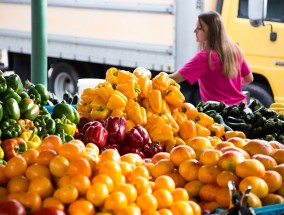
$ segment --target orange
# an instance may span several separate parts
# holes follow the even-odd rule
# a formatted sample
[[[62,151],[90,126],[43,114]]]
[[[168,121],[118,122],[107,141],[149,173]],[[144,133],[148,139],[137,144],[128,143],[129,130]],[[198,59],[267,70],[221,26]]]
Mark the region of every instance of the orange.
[[[118,211],[117,215],[128,215],[141,214],[141,212],[140,208],[137,207],[132,205],[128,205],[128,206]]]
[[[37,193],[43,198],[45,198],[51,196],[54,190],[52,183],[49,178],[48,178],[44,176],[37,176],[30,181],[28,191]]]
[[[61,177],[67,174],[68,170],[69,164],[70,163],[67,158],[61,155],[56,155],[56,156],[52,158],[49,165],[49,169],[51,174],[56,177]]]
[[[121,181],[122,176],[123,176],[121,168],[118,162],[112,161],[106,161],[102,163],[99,168],[99,174],[105,174],[109,176],[110,176],[114,183]]]
[[[65,207],[63,203],[57,199],[53,197],[48,197],[44,199],[43,198],[42,207],[45,208],[56,208],[56,209],[64,211]]]
[[[105,174],[99,174],[95,176],[94,176],[91,181],[91,183],[92,185],[98,183],[102,183],[106,185],[108,189],[109,192],[113,192],[112,191],[114,187],[114,184],[112,178],[109,176]]]
[[[63,144],[59,149],[58,154],[67,158],[69,161],[78,159],[83,157],[86,153],[86,149],[81,144],[70,142]]]
[[[276,191],[281,187],[282,183],[282,176],[277,171],[271,170],[267,170],[266,172],[265,170],[265,175],[261,178],[264,179],[268,186],[269,190],[270,193],[274,193]]]
[[[8,192],[9,193],[24,192],[28,191],[29,184],[29,180],[24,176],[14,176],[16,177],[12,177],[8,182],[6,187]]]
[[[25,174],[28,179],[31,180],[37,176],[42,175],[48,178],[52,177],[51,176],[51,174],[48,167],[44,165],[38,164],[34,163],[36,164],[33,164],[27,167]]]
[[[135,153],[129,153],[122,155],[120,158],[121,161],[123,161],[127,162],[136,166],[142,165],[143,164],[143,160],[140,155],[139,155]]]
[[[275,152],[271,155],[273,159],[278,163],[276,164],[280,164],[284,163],[284,149],[275,149]]]
[[[119,191],[123,193],[124,193],[127,198],[127,200],[128,204],[132,203],[136,201],[138,195],[137,190],[136,190],[134,185],[125,183],[120,184],[116,189],[115,187],[115,191]]]
[[[246,187],[250,186],[252,187],[251,192],[257,195],[260,199],[264,197],[268,194],[269,190],[268,186],[264,179],[260,178],[256,176],[249,176],[242,179],[239,184],[239,189],[242,193],[243,192],[248,188]]]
[[[75,175],[80,174],[84,175],[88,177],[90,177],[92,173],[92,170],[89,161],[85,158],[78,158],[80,159],[75,159],[70,161],[67,172],[69,176],[70,175]]]
[[[158,205],[158,201],[157,200],[152,194],[148,193],[143,193],[141,194],[137,197],[137,198],[136,202],[138,206],[142,211],[143,213],[143,211],[152,210],[157,210]]]
[[[143,193],[151,193],[152,191],[152,190],[149,182],[150,181],[145,178],[141,176],[139,176],[135,178],[130,182],[136,189],[138,194],[139,195]]]
[[[248,202],[248,206],[253,208],[257,208],[262,207],[262,203],[259,197],[255,194],[251,192],[249,193]]]
[[[198,179],[198,172],[201,166],[202,166],[201,162],[195,159],[190,159],[183,161],[180,165],[178,169],[178,170],[180,174],[186,181],[190,181]]]
[[[251,157],[250,154],[241,148],[239,148],[235,146],[225,146],[227,147],[223,147],[223,148],[219,150],[223,153],[224,153],[228,151],[235,151],[239,152],[244,155],[245,158],[247,159]]]
[[[265,197],[261,199],[262,205],[265,206],[269,205],[282,204],[284,203],[284,199],[281,195],[273,193],[268,193]]]
[[[77,189],[76,187],[72,185],[66,184],[67,185],[63,185],[63,186],[56,189],[53,194],[53,197],[57,199],[63,203],[65,204],[69,204],[76,200],[77,199],[79,194]]]
[[[178,171],[178,170],[175,169],[174,171],[164,174],[170,177],[174,180],[176,187],[182,187],[186,184],[186,180],[182,177]]]
[[[86,149],[90,148],[88,149],[92,149],[92,152],[97,155],[99,155],[100,151],[98,146],[96,144],[92,143],[88,143],[85,145]]]
[[[24,175],[25,172],[27,168],[27,162],[23,157],[19,156],[15,156],[15,157],[10,158],[7,162],[4,169],[4,173],[7,178],[11,178],[17,176]]]
[[[221,205],[217,202],[215,201],[211,201],[213,202],[201,202],[200,204],[202,213],[203,212],[209,211],[211,212],[215,211],[217,208],[221,208]]]
[[[186,189],[188,194],[189,198],[194,198],[199,196],[199,194],[200,190],[203,185],[203,183],[201,181],[197,180],[192,180],[194,181],[191,181],[186,184],[185,183],[184,189]]]
[[[201,215],[201,209],[200,205],[193,201],[190,200],[187,202],[191,207],[193,209],[194,215]]]
[[[57,154],[57,152],[53,149],[47,149],[40,151],[39,154],[36,159],[35,162],[36,163],[43,165],[49,166],[49,164],[52,158],[56,156]]]
[[[163,209],[159,209],[157,215],[173,215],[173,214],[170,209],[166,208],[161,208]],[[154,212],[153,214],[155,214]]]
[[[201,199],[201,200],[206,201],[212,201],[210,202],[216,201],[216,198],[218,191],[222,188],[220,187],[215,183],[207,183],[209,184],[204,184],[200,189],[199,195]]]
[[[202,166],[201,166],[198,172],[198,179],[203,183],[216,183],[216,181],[218,174],[222,171],[220,167],[216,165],[204,165]]]
[[[195,152],[196,156],[192,158],[196,158],[199,159],[200,155],[203,150],[207,148],[211,148],[212,147],[211,144],[210,140],[208,138],[201,136],[197,136],[191,139],[186,141],[186,145],[190,146]]]
[[[254,159],[256,159],[260,161],[264,166],[266,170],[270,170],[274,169],[277,164],[276,160],[272,157],[268,155],[258,154],[253,155],[251,158]]]
[[[86,195],[86,199],[90,201],[93,205],[97,207],[103,205],[104,202],[107,197],[108,197],[109,193],[107,185],[99,182],[98,182],[94,184],[87,190]]]
[[[81,174],[77,174],[75,175],[69,175],[69,184],[70,184],[76,187],[79,193],[79,195],[83,195],[86,194],[87,190],[90,188],[91,184],[90,179],[85,175]]]
[[[96,155],[94,155],[87,153],[82,157],[85,159],[89,162],[90,166],[92,171],[95,171],[99,163],[99,157]]]
[[[281,164],[277,165],[272,169],[278,172],[279,173],[281,173],[279,174],[283,177],[281,178],[284,178],[284,164]]]
[[[168,173],[173,171],[175,167],[171,160],[169,159],[162,159],[155,163],[155,164],[152,169],[152,175],[155,179],[156,178],[161,175],[164,175]]]
[[[223,154],[220,158],[218,162],[218,166],[223,170],[225,170],[233,172],[235,171],[237,165],[241,162],[245,160],[244,155],[239,152],[235,151],[226,151],[228,152],[224,152]]]
[[[246,144],[246,140],[240,137],[239,137],[235,136],[237,137],[232,137],[226,140],[229,142],[233,143],[234,145],[235,146],[239,148],[244,148],[242,147]]]
[[[283,181],[280,187],[275,193],[276,193],[282,196],[283,198],[284,196],[284,183]]]
[[[147,180],[148,178],[149,180],[150,176],[149,172],[146,166],[142,165],[134,167],[133,172],[132,170],[129,176],[130,181],[134,179],[135,177],[140,176],[145,177]]]
[[[252,139],[254,140],[249,140],[243,147],[243,149],[249,153],[252,156],[256,154],[272,155],[273,151],[274,153],[274,148],[270,145],[268,141],[257,139]]]
[[[210,137],[209,139],[212,147],[214,148],[218,143],[222,142],[222,138],[221,140],[219,137],[213,136],[215,137]]]
[[[182,188],[176,188],[172,193],[174,203],[176,201],[187,201],[189,200],[189,196],[186,189]]]
[[[243,178],[247,177],[248,176],[254,176],[263,177],[265,174],[265,168],[263,164],[258,160],[254,159],[247,159],[237,164],[236,167],[235,171],[237,176]]]
[[[154,186],[155,191],[157,189],[164,189],[168,190],[172,193],[175,189],[175,184],[174,180],[170,177],[166,175],[162,175],[158,177],[157,177],[154,182],[155,182],[155,188]]]
[[[122,209],[127,207],[128,204],[126,195],[124,193],[117,191],[113,191],[115,192],[110,193],[106,198],[104,202],[104,209],[106,209],[108,211],[112,211],[116,213],[117,212]]]
[[[208,148],[206,149],[205,149],[201,152],[199,160],[202,164],[217,164],[219,159],[223,153],[219,150]]]
[[[165,189],[159,189],[155,190],[152,194],[157,200],[158,204],[158,209],[165,208],[169,208],[173,203],[173,197],[170,191]]]
[[[184,201],[177,201],[175,202],[171,205],[170,210],[171,210],[173,215],[194,215],[193,209],[192,209],[191,205]]]
[[[217,177],[216,180],[217,184],[221,187],[227,187],[229,181],[233,181],[236,186],[238,186],[239,182],[239,178],[238,177],[235,173],[230,171],[225,170],[221,172],[220,172]]]
[[[46,150],[51,149],[56,151],[57,152],[58,152],[60,147],[61,147],[63,143],[62,144],[62,139],[57,135],[49,135],[43,139],[41,144],[40,145],[37,150],[40,152]]]
[[[227,187],[223,187],[220,189],[218,191],[216,195],[216,202],[222,206],[222,208],[226,208],[225,209],[229,208],[230,204],[230,191],[228,187],[227,185]]]
[[[159,152],[155,154],[152,158],[153,159],[151,159],[153,164],[157,163],[159,160],[164,159],[169,159],[170,157],[170,153],[168,152]]]
[[[218,143],[214,146],[214,149],[218,150],[222,150],[220,149],[227,147],[232,147],[235,145],[231,142],[226,141],[222,141]]]
[[[170,152],[170,161],[177,167],[184,161],[188,159],[194,159],[196,156],[194,151],[192,147],[185,145],[181,145],[174,147]]]
[[[94,215],[95,213],[95,208],[91,202],[85,199],[78,199],[71,203],[68,207],[68,214],[71,215],[76,215],[80,214],[89,215]]]
[[[0,186],[0,203],[4,202],[7,198],[8,194],[8,192],[7,188],[3,187]]]
[[[119,162],[123,176],[125,176],[127,182],[129,182],[131,179],[131,173],[135,168],[136,166],[125,161],[121,161]]]
[[[31,148],[29,148],[21,154],[22,158],[23,156],[27,162],[28,165],[33,164],[36,160],[39,154],[39,151],[35,149]]]
[[[5,169],[5,166],[4,165],[0,165],[0,186],[1,186],[5,185],[8,181],[8,179],[4,173]]]
[[[107,161],[116,161],[116,162],[120,161],[120,156],[119,152],[115,149],[107,149],[103,150],[99,156],[100,160],[100,163]]]
[[[274,140],[275,141],[269,141],[269,144],[275,149],[284,149],[284,145],[283,144],[279,142]]]

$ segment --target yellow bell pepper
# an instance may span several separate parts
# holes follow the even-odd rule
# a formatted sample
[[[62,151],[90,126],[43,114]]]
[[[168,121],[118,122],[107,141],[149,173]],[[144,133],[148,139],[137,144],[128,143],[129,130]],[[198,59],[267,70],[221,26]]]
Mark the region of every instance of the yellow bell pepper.
[[[106,107],[107,103],[107,101],[106,101],[101,97],[99,95],[95,95],[93,98],[93,100],[90,104],[90,106],[93,110],[93,108],[97,108],[101,106]]]
[[[161,91],[163,95],[164,95],[164,94],[168,87],[170,83],[170,79],[168,74],[164,72],[161,72],[153,78],[152,81],[153,88]]]
[[[120,116],[125,118],[128,119],[127,115],[124,111],[123,109],[116,109],[111,112],[111,116],[115,117],[116,116]]]
[[[173,139],[173,132],[171,126],[167,124],[164,124],[156,128],[149,132],[150,137],[153,142],[167,141],[168,140]]]
[[[133,73],[137,78],[144,77],[148,77],[146,78],[150,79],[152,78],[152,74],[151,71],[150,71],[147,69],[143,67],[137,67],[133,72]]]
[[[113,90],[114,90],[112,86],[109,82],[105,82],[103,83],[99,83],[95,88],[95,93],[98,95],[106,102],[108,101],[110,97],[113,92]]]
[[[36,149],[40,146],[41,142],[42,142],[40,137],[36,134],[36,129],[35,127],[32,131],[30,130],[31,131],[26,131],[22,132],[22,135],[21,133],[20,138],[25,139],[23,140],[27,143],[28,147],[29,148]]]
[[[141,93],[140,86],[137,80],[127,80],[129,81],[122,82],[118,82],[116,88],[116,90],[120,91],[122,93],[129,99],[133,99],[137,98],[140,93]]]
[[[151,106],[148,98],[145,98],[141,100],[141,104],[146,110],[151,109]]]
[[[78,112],[90,112],[92,108],[90,105],[92,103],[88,102],[79,101],[79,103],[77,103],[77,107],[76,107]]]
[[[179,125],[181,125],[183,122],[188,120],[187,115],[185,113],[177,111],[176,111],[172,113],[172,115],[174,119],[177,123]]]
[[[166,123],[170,125],[172,128],[173,133],[176,134],[179,130],[179,126],[171,114],[172,113],[165,113],[160,116],[165,119]]]
[[[208,115],[202,112],[198,112],[198,115],[196,116],[194,121],[199,124],[204,125],[202,126],[208,127],[208,126],[213,124],[214,123],[214,119]]]
[[[92,102],[93,98],[96,94],[95,92],[95,88],[85,88],[82,93],[80,97],[82,102]]]
[[[163,114],[167,113],[171,113],[170,107],[169,106],[167,102],[163,99],[162,100],[162,108],[161,113],[165,113]]]
[[[130,120],[126,120],[126,130],[129,131],[135,126],[137,125],[132,121]]]
[[[174,86],[178,88],[180,91],[180,86],[177,82],[170,78],[169,79],[169,84],[170,86]]]
[[[227,140],[231,138],[232,137],[239,137],[243,139],[246,139],[246,136],[244,132],[240,131],[226,131],[225,134],[225,140]]]
[[[146,114],[147,116],[147,125],[146,123],[145,127],[148,132],[150,132],[155,129],[158,128],[164,124],[166,124],[167,123],[165,119],[166,118],[164,118],[150,110],[148,110]]]
[[[101,119],[101,120],[105,119],[110,116],[110,110],[104,106],[97,106],[93,108],[92,109],[90,113],[90,119],[92,120],[96,120]]]
[[[208,126],[209,131],[210,129],[211,135],[212,136],[223,137],[225,134],[225,130],[223,125],[218,123],[213,123],[213,124]]]
[[[195,124],[195,122],[191,120],[186,120],[188,121],[184,121],[179,127],[179,133],[178,133],[181,139],[185,141],[189,139],[191,139],[197,136],[196,122]]]
[[[154,89],[150,91],[149,96],[149,102],[152,110],[156,113],[161,113],[162,109],[162,95],[160,90]]]
[[[138,78],[138,83],[140,87],[141,92],[138,96],[140,97],[138,98],[148,98],[149,94],[150,90],[151,92],[152,86],[152,81],[147,77],[143,76]]]
[[[186,145],[185,141],[184,141],[179,137],[175,136],[174,138],[166,141],[164,141],[164,149],[166,152],[170,152],[173,148],[179,145]]]
[[[166,96],[165,94],[164,98],[167,102],[175,107],[179,107],[182,106],[183,102],[185,101],[185,97],[184,96],[181,92],[177,87],[173,86],[170,85],[167,89],[166,92]]]
[[[108,82],[113,86],[115,87],[117,83],[118,71],[119,70],[113,67],[109,68],[106,72],[106,78],[105,78],[107,82]]]
[[[128,99],[127,98],[124,94],[117,90],[114,90],[112,94],[109,99],[109,100],[107,104],[107,108],[111,110],[120,109],[126,108],[125,107]]]
[[[122,70],[118,70],[117,80],[117,84],[126,82],[135,80],[136,81],[138,80],[136,76],[132,73],[128,71]]]
[[[195,120],[195,118],[198,114],[198,111],[196,107],[193,104],[186,102],[182,104],[183,105],[178,108],[180,112],[182,112],[186,114],[188,118],[188,119],[193,120]]]
[[[204,126],[200,124],[196,123],[197,136],[203,136],[205,137],[210,136],[211,132],[209,129]]]
[[[147,124],[147,119],[146,112],[145,108],[140,106],[140,104],[132,99],[129,99],[127,102],[126,106],[125,111],[129,119],[133,121],[136,124],[143,125]]]

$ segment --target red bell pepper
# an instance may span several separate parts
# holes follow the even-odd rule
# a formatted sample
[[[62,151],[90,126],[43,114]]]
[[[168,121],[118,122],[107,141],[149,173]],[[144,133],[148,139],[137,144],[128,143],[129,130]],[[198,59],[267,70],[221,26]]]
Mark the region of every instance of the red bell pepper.
[[[140,125],[136,125],[128,132],[127,133],[125,138],[127,143],[130,147],[137,148],[143,148],[144,145],[149,143],[150,138],[148,132]]]
[[[12,139],[7,139],[3,141],[1,146],[4,152],[4,158],[7,162],[10,158],[17,156],[17,155],[22,153],[27,150],[28,147],[26,141],[22,138],[10,138]]]
[[[143,148],[142,147],[142,152],[143,152],[146,158],[151,158],[156,154],[159,152],[162,152],[163,150],[163,149],[160,144],[159,142],[153,142],[151,143],[145,144]]]
[[[126,120],[124,117],[116,116],[115,117],[109,116],[105,121],[105,127],[108,132],[108,143],[111,144],[117,144],[121,143],[124,139],[126,134]]]
[[[9,199],[0,203],[0,214],[5,215],[16,215],[14,214],[21,215],[25,215],[27,214],[25,209],[24,207],[18,200],[14,199]]]
[[[124,146],[120,148],[119,152],[122,156],[123,155],[130,153],[134,153],[140,155],[140,156],[143,160],[145,158],[145,154],[141,151],[141,149],[136,148],[128,146],[129,145],[124,145]]]
[[[103,126],[97,125],[92,126],[88,127],[85,133],[85,143],[86,143],[90,142],[95,144],[99,147],[103,147],[106,144],[108,136],[108,132]]]
[[[97,120],[93,120],[95,121],[90,121],[85,124],[84,125],[81,129],[80,133],[81,133],[85,134],[87,129],[91,126],[98,126],[96,125],[104,127],[103,123]]]

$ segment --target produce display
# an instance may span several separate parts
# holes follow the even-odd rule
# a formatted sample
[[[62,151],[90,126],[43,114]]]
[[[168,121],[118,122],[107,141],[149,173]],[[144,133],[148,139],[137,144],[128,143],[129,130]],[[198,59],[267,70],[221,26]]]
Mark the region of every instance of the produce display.
[[[167,73],[162,72],[153,77],[149,70],[139,67],[132,72],[111,68],[107,70],[105,82],[91,88],[84,89],[80,97],[66,97],[61,101],[56,101],[55,97],[42,85],[28,82],[24,85],[16,74],[9,76],[0,75],[0,121],[1,137],[0,160],[0,214],[83,214],[87,215],[98,214],[175,214],[199,215],[208,211],[212,213],[217,209],[235,209],[229,184],[233,184],[238,192],[245,193],[248,188],[246,203],[251,209],[284,203],[284,166],[283,123],[284,118],[280,103],[273,103],[270,108],[266,108],[254,100],[246,106],[243,102],[237,105],[228,106],[221,102],[200,102],[196,107],[190,103],[186,102],[178,84],[169,77]],[[53,106],[51,110],[46,109],[53,99]]]

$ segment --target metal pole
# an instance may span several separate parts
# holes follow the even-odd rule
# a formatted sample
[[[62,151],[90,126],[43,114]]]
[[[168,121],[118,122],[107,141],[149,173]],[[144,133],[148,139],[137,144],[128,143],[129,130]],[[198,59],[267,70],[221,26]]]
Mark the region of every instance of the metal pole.
[[[32,0],[32,44],[31,67],[31,81],[35,84],[40,83],[46,86],[47,86],[47,56],[46,52],[47,46],[46,21],[47,0]]]

